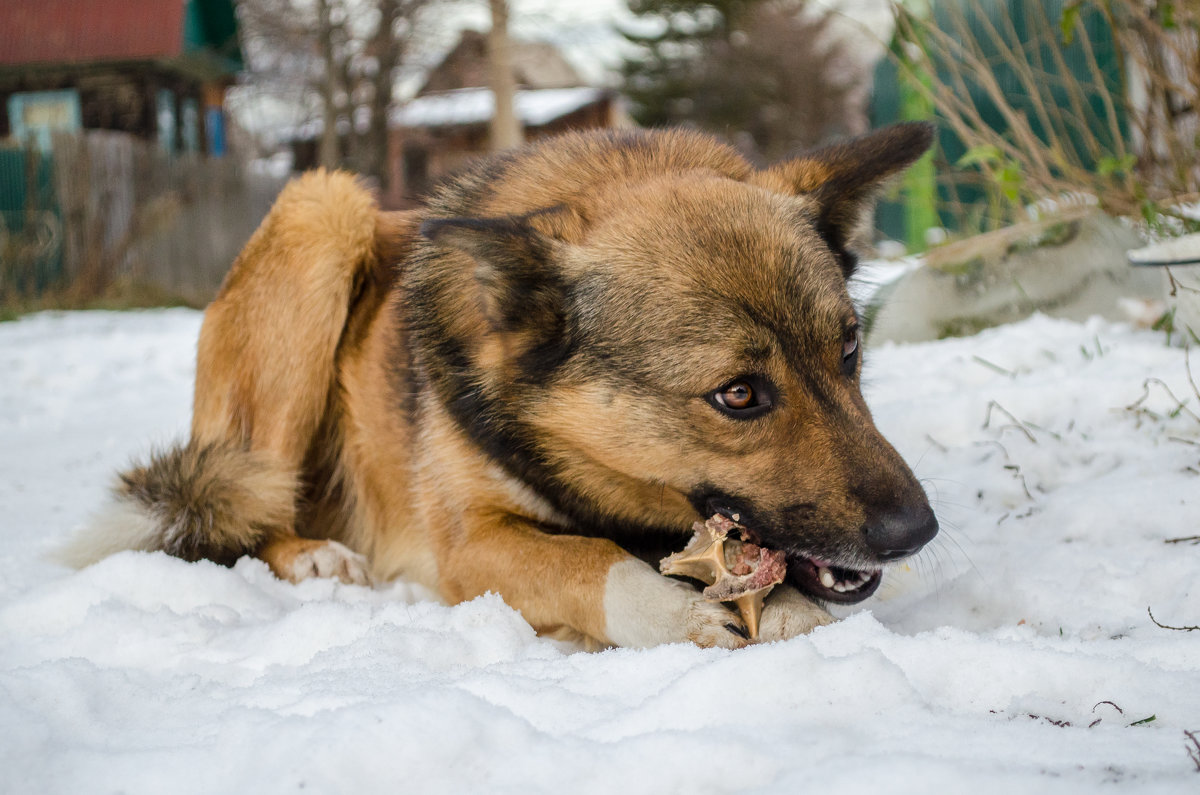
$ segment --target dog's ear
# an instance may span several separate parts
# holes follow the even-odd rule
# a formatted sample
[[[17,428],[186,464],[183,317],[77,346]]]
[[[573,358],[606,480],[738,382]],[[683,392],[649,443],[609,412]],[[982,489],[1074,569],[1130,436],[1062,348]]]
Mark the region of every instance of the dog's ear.
[[[843,259],[843,269],[847,277],[852,273],[854,260],[844,249],[854,238],[875,194],[887,180],[915,162],[932,145],[935,129],[934,125],[926,122],[911,122],[888,126],[859,137],[822,148],[772,167],[765,174],[769,182],[782,185],[799,195],[811,197],[817,204],[818,230],[831,246]]]
[[[554,264],[563,244],[533,228],[523,216],[494,218],[451,218],[426,220],[421,225],[419,233],[437,245],[458,250],[469,255],[476,263],[475,278],[478,285],[481,309],[492,330],[506,337],[519,349],[518,353],[553,358],[554,350],[565,344],[565,288],[562,273]],[[553,362],[541,362],[543,367]]]

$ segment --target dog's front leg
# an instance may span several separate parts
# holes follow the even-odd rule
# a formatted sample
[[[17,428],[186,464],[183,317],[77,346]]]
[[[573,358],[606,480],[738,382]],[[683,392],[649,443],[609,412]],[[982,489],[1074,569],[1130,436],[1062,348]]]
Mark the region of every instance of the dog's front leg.
[[[647,647],[663,643],[689,641],[705,647],[737,648],[747,644],[749,636],[741,619],[723,605],[704,600],[695,588],[683,582],[662,576],[643,561],[631,556],[608,567],[603,600],[607,633],[610,642],[620,646]]]
[[[542,532],[535,522],[519,516],[489,512],[468,513],[454,543],[446,544],[438,567],[442,593],[454,603],[494,590],[540,632],[551,632],[566,627],[608,645],[643,647],[675,642],[691,642],[708,647],[737,648],[748,643],[742,621],[724,606],[705,601],[693,586],[664,577],[608,540]]]
[[[806,597],[791,585],[777,585],[767,597],[760,622],[758,642],[767,642],[787,639],[808,633],[817,627],[831,624],[836,620],[824,609]]]

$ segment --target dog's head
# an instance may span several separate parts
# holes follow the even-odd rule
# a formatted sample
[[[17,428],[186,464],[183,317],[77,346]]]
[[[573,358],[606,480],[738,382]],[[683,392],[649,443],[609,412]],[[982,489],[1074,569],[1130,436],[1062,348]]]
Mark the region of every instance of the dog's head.
[[[539,212],[485,219],[445,218],[425,222],[422,232],[442,249],[468,254],[474,269],[479,332],[466,357],[474,374],[445,400],[474,403],[461,418],[491,452],[581,526],[617,524],[686,531],[694,519],[720,512],[739,522],[757,542],[787,552],[790,580],[812,597],[835,602],[858,602],[876,590],[882,564],[915,553],[936,534],[938,525],[922,489],[907,465],[876,429],[860,391],[860,326],[845,285],[855,265],[848,247],[879,183],[913,162],[930,145],[931,131],[927,125],[900,125],[769,168],[731,177],[727,168],[664,169],[597,186],[587,199]]]

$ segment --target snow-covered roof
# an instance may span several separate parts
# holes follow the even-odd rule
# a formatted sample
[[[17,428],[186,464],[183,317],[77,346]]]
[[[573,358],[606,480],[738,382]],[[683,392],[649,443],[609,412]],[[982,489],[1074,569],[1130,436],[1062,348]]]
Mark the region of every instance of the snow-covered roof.
[[[494,98],[490,88],[467,88],[419,97],[395,109],[390,116],[390,124],[408,127],[442,127],[485,123],[490,120],[494,112]],[[605,89],[590,87],[517,90],[514,99],[514,110],[519,120],[526,126],[541,126],[600,100],[605,96]]]

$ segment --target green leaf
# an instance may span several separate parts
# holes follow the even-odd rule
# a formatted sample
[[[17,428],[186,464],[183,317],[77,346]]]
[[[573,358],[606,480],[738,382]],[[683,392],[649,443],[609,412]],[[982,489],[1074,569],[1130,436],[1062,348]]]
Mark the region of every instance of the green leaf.
[[[1164,331],[1169,334],[1174,331],[1174,322],[1175,308],[1172,308],[1161,316],[1151,327],[1153,331]]]
[[[997,176],[998,185],[1005,198],[1012,203],[1018,203],[1023,187],[1023,178],[1016,163],[1009,161],[1004,164]]]
[[[1147,724],[1152,722],[1156,720],[1156,715],[1152,715],[1148,717],[1134,722],[1129,724],[1130,727],[1135,726]]]
[[[1080,11],[1080,7],[1077,0],[1065,5],[1059,22],[1063,46],[1070,46],[1074,38],[1074,30],[1079,18]]]
[[[1105,177],[1111,176],[1115,174],[1127,174],[1131,172],[1137,161],[1137,156],[1131,153],[1119,158],[1112,156],[1106,156],[1099,159],[1096,166],[1098,175]]]
[[[1170,0],[1161,0],[1158,4],[1159,20],[1162,27],[1166,30],[1176,30],[1178,26],[1175,17],[1175,3]]]
[[[994,165],[1000,162],[1002,155],[998,147],[988,144],[981,144],[971,148],[955,163],[959,167],[965,167],[977,164],[983,164]]]
[[[1156,202],[1146,199],[1141,204],[1140,208],[1143,218],[1151,228],[1156,228],[1160,222],[1161,214],[1160,208]]]

